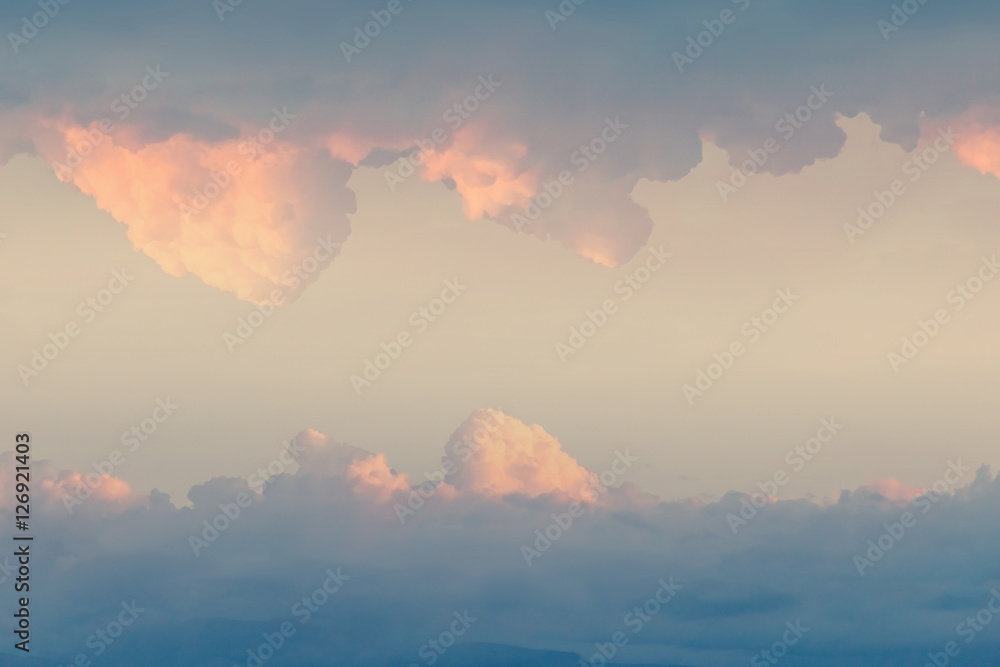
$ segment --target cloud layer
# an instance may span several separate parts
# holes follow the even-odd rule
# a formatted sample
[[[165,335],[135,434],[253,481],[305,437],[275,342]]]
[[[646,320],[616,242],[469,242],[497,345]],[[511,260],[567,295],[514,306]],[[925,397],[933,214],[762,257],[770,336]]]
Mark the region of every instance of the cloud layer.
[[[717,503],[657,501],[627,482],[626,451],[609,452],[607,471],[586,471],[542,428],[484,409],[471,414],[446,445],[443,460],[453,460],[457,470],[427,488],[390,469],[385,456],[336,442],[315,431],[302,431],[281,456],[283,463],[261,489],[258,479],[216,478],[190,490],[190,507],[178,508],[159,492],[136,494],[111,478],[69,514],[61,497],[79,477],[44,464],[35,468],[36,572],[46,572],[33,596],[38,636],[52,637],[37,653],[65,665],[78,653],[95,654],[87,639],[114,619],[123,601],[146,610],[101,659],[103,665],[127,664],[142,657],[144,664],[238,665],[286,620],[297,630],[279,650],[274,664],[427,664],[428,641],[449,630],[457,612],[477,619],[439,664],[477,664],[476,651],[513,652],[515,648],[476,648],[482,642],[555,653],[526,653],[521,664],[558,665],[590,657],[619,630],[629,637],[620,657],[647,664],[740,665],[781,639],[787,621],[809,629],[784,660],[789,665],[911,665],[956,640],[968,665],[987,660],[1000,648],[994,632],[959,634],[964,620],[986,606],[999,581],[993,568],[1000,550],[996,505],[1000,498],[1000,482],[985,469],[973,472],[958,461],[942,465],[943,479],[917,498],[898,482],[873,484],[829,502],[775,501],[733,492]],[[309,597],[328,582],[328,570],[349,577],[335,593]],[[663,584],[681,586],[668,604],[649,604]],[[395,505],[408,502],[413,491],[424,501],[401,520]],[[610,489],[589,482],[611,470],[623,471]],[[581,481],[596,492],[593,500],[573,501]],[[302,598],[325,601],[304,618]],[[12,478],[13,457],[3,457],[4,479]],[[5,527],[13,508],[4,504]]]
[[[610,267],[626,261],[644,245],[653,225],[648,213],[630,199],[639,179],[678,180],[700,162],[702,141],[710,140],[728,151],[735,167],[769,138],[779,139],[780,149],[760,170],[781,175],[836,156],[845,142],[836,117],[867,113],[882,129],[882,137],[912,150],[925,129],[960,120],[970,133],[956,150],[963,162],[983,172],[996,174],[998,83],[990,74],[1000,63],[1000,49],[992,37],[1000,17],[995,4],[977,0],[925,6],[888,35],[878,22],[891,20],[892,8],[858,1],[840,3],[835,17],[823,2],[744,0],[732,3],[733,22],[720,25],[717,11],[695,3],[637,3],[579,6],[561,22],[533,3],[408,3],[383,26],[362,30],[378,11],[361,1],[331,4],[305,0],[276,7],[244,4],[220,15],[203,3],[181,3],[168,15],[146,16],[120,0],[105,0],[78,12],[68,8],[15,54],[0,76],[1,160],[26,151],[57,163],[106,117],[115,122],[115,131],[65,179],[127,226],[131,240],[172,275],[193,274],[248,301],[265,298],[287,272],[310,255],[318,235],[346,241],[355,199],[345,185],[352,169],[365,165],[396,173],[403,169],[456,190],[469,219],[485,217],[528,235],[556,241],[582,257]],[[252,161],[239,146],[268,128],[271,109],[287,109],[294,117]],[[215,197],[205,197],[217,175],[234,159],[244,169]],[[296,49],[280,48],[272,37],[295,26]],[[202,198],[211,200],[205,209],[186,217],[178,209]],[[804,107],[818,85],[831,95],[814,109]],[[14,6],[3,8],[0,19],[14,26],[22,19]],[[171,73],[153,88],[147,72],[160,67]],[[344,43],[359,51],[345,58]]]

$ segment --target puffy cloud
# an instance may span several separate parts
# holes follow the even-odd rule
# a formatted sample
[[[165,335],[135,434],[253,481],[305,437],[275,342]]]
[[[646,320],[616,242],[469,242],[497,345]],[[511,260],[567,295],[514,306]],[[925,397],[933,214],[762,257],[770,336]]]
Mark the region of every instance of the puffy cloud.
[[[339,253],[339,244],[346,240],[351,229],[347,214],[355,211],[354,194],[345,187],[350,167],[330,157],[323,149],[305,148],[275,138],[266,143],[255,139],[208,142],[183,134],[133,149],[116,143],[116,135],[105,134],[96,121],[85,127],[58,123],[37,142],[44,157],[54,164],[57,176],[94,198],[97,206],[125,224],[135,248],[151,256],[170,276],[196,275],[207,284],[231,292],[243,300],[260,301],[269,298],[274,289],[281,289],[285,298],[293,301],[301,292],[301,283],[315,278],[318,270]]]
[[[984,174],[991,174],[1000,179],[1000,111],[984,106],[980,106],[970,110],[956,121],[958,137],[955,143],[955,151],[961,163],[974,168]]]
[[[692,5],[651,2],[582,7],[553,32],[539,8],[528,4],[425,2],[399,15],[349,63],[343,60],[339,41],[353,39],[352,26],[371,21],[370,7],[359,1],[331,4],[305,0],[295,7],[245,5],[219,25],[192,6],[162,18],[155,33],[139,30],[124,0],[95,2],[88,19],[67,10],[46,31],[60,36],[49,49],[30,48],[0,75],[0,161],[20,152],[40,151],[49,160],[65,158],[64,145],[102,117],[122,91],[133,90],[147,63],[170,63],[170,76],[69,179],[127,226],[134,244],[174,275],[192,274],[248,300],[263,298],[289,268],[309,255],[318,235],[345,241],[354,197],[345,187],[352,165],[391,169],[391,162],[440,127],[446,136],[426,154],[420,177],[456,188],[467,217],[487,217],[516,230],[513,215],[532,216],[521,230],[609,267],[632,258],[648,239],[653,221],[629,196],[639,179],[679,180],[701,161],[701,137],[712,137],[737,165],[771,136],[782,145],[762,170],[781,175],[838,155],[845,138],[835,119],[865,113],[882,127],[882,137],[912,149],[919,138],[922,120],[938,121],[995,104],[1000,84],[988,74],[1000,53],[994,39],[956,39],[959,30],[986,35],[1000,20],[996,4],[972,0],[925,8],[887,43],[874,27],[887,10],[858,0],[842,3],[836,18],[817,2],[738,3],[736,20],[693,62],[678,72],[673,55],[714,16]],[[257,110],[292,104],[298,119],[205,210],[185,220],[177,209],[231,159],[240,159],[238,138],[254,131]],[[963,162],[985,173],[996,173],[996,122],[970,132],[956,149]],[[778,130],[776,123],[801,109],[816,86],[832,94],[807,120]],[[305,16],[318,29],[297,35],[296,49],[283,48],[272,38]],[[60,143],[50,146],[31,118],[60,119]],[[546,189],[566,169],[574,180],[557,197]],[[486,97],[479,77],[491,77],[500,84]],[[625,127],[615,136],[604,125],[618,117]],[[21,16],[12,7],[3,15],[18,24]],[[787,71],[787,54],[796,54],[797,67]],[[511,49],[509,34],[519,34],[517,49]],[[460,114],[446,114],[472,98]],[[985,63],[970,72],[967,62]]]
[[[305,430],[296,438],[298,471],[274,476],[258,495],[240,478],[216,478],[190,490],[191,507],[177,508],[159,491],[141,496],[138,505],[114,505],[69,515],[57,498],[63,482],[75,476],[36,462],[33,494],[35,545],[32,597],[36,635],[53,638],[37,650],[40,659],[64,664],[80,652],[94,658],[88,639],[133,601],[145,611],[99,659],[106,665],[241,665],[285,621],[297,630],[274,656],[293,665],[425,663],[418,651],[466,611],[476,621],[440,664],[481,665],[483,651],[528,665],[575,665],[620,630],[630,640],[618,656],[633,662],[697,666],[746,664],[750,657],[779,639],[790,621],[809,630],[783,661],[790,665],[905,665],[956,640],[968,664],[988,663],[1000,648],[994,634],[985,631],[966,644],[955,628],[984,607],[999,584],[993,567],[1000,552],[1000,481],[983,468],[942,494],[894,502],[868,488],[843,493],[837,502],[821,505],[803,500],[772,501],[749,514],[742,494],[731,493],[719,501],[635,502],[585,503],[583,512],[570,520],[568,494],[587,473],[540,427],[485,409],[474,413],[456,431],[445,454],[478,440],[480,446],[454,477],[454,496],[436,496],[403,525],[394,520],[388,497],[403,494],[406,477],[389,469],[386,458]],[[348,578],[335,594],[310,598],[339,567]],[[663,583],[682,586],[668,604],[653,602]],[[13,458],[0,460],[0,476],[12,478]],[[302,598],[324,601],[305,618]],[[13,507],[3,506],[2,525],[10,531]],[[906,527],[895,528],[907,510],[917,518]],[[748,516],[733,534],[729,516]],[[854,559],[871,558],[861,577]],[[540,551],[528,565],[522,547]],[[204,540],[196,557],[191,539]]]
[[[922,489],[911,486],[895,478],[882,478],[871,481],[858,490],[879,495],[891,501],[900,502],[908,502],[928,491],[926,489]]]
[[[510,206],[525,207],[530,197],[536,193],[539,179],[537,175],[524,170],[519,163],[527,152],[527,147],[517,143],[495,145],[486,129],[480,126],[466,125],[457,132],[451,144],[442,150],[428,151],[423,157],[422,179],[430,181],[441,181],[450,179],[463,199],[463,211],[469,219],[477,219],[485,215],[496,216]]]
[[[560,493],[576,501],[595,501],[600,484],[595,474],[587,470],[563,450],[558,440],[536,424],[528,425],[496,410],[477,410],[452,434],[453,452],[461,454],[450,482],[459,492],[471,492],[499,496],[518,494],[534,498],[543,494]],[[449,458],[447,452],[443,462]]]

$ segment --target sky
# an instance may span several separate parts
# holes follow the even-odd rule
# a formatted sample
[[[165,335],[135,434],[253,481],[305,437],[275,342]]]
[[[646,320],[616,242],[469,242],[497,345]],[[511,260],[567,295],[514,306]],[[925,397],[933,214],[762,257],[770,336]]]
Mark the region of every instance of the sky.
[[[3,535],[15,532],[15,434],[30,433],[37,584],[30,656],[10,643],[0,647],[0,664],[70,665],[80,655],[96,664],[286,665],[387,664],[907,665],[995,664],[1000,638],[984,619],[1000,611],[995,509],[1000,273],[996,205],[1000,198],[1000,8],[981,0],[823,3],[783,0],[526,2],[180,0],[174,3],[15,1],[0,6],[0,265],[0,399]],[[100,654],[89,638],[134,600],[143,611]],[[250,655],[287,621],[294,630],[268,658]],[[315,589],[330,599],[304,619],[292,605]],[[650,598],[663,613],[627,616]],[[447,647],[425,643],[461,628]],[[1,603],[16,611],[12,587]]]

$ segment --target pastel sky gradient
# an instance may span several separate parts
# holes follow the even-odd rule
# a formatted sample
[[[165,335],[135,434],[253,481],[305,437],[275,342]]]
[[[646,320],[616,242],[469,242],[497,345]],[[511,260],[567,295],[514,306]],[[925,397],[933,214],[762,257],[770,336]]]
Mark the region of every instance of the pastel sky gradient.
[[[570,2],[404,0],[388,3],[247,0],[222,12],[209,0],[160,3],[99,0],[64,5],[30,39],[5,38],[0,53],[0,301],[0,422],[5,433],[31,432],[38,466],[39,531],[51,536],[38,630],[58,636],[35,665],[69,662],[97,620],[83,605],[98,595],[103,610],[143,592],[151,610],[142,643],[163,647],[165,664],[230,665],[328,567],[357,571],[338,604],[274,663],[317,666],[335,643],[347,664],[424,664],[417,651],[439,617],[479,604],[478,635],[437,664],[481,664],[476,651],[514,651],[506,664],[575,665],[616,630],[630,600],[654,594],[659,577],[689,581],[665,622],[642,633],[621,656],[630,664],[743,665],[788,622],[808,614],[816,629],[785,665],[914,664],[955,634],[950,611],[981,606],[996,584],[997,437],[1000,226],[1000,5],[977,0],[892,3],[773,0]],[[851,559],[960,462],[963,473],[938,496],[921,533],[861,577]],[[254,499],[246,518],[204,556],[193,554],[187,537],[243,491]],[[587,521],[533,566],[522,559],[521,545],[575,501]],[[68,510],[64,498],[117,449],[125,457],[81,508]],[[453,458],[456,465],[413,519],[400,520],[398,506]],[[309,450],[262,487],[253,483],[296,434]],[[17,35],[39,5],[18,0],[0,6],[0,27]],[[1000,647],[994,631],[964,650],[969,664],[986,664]],[[730,518],[758,491],[767,497],[759,518],[736,531]],[[489,433],[468,459],[452,446],[478,430]],[[630,461],[608,492],[596,481],[616,461]],[[107,657],[125,664],[146,654],[131,642]],[[381,17],[385,24],[360,48],[355,29]],[[196,639],[201,622],[217,623],[213,640]],[[394,585],[402,591],[399,609],[387,610]],[[175,587],[143,582],[156,570]],[[702,31],[719,32],[693,50]]]

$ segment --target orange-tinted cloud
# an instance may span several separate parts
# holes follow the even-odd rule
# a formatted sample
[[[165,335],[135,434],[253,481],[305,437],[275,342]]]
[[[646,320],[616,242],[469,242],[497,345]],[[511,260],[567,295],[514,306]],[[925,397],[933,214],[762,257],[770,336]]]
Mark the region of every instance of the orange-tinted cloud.
[[[956,123],[958,135],[954,148],[960,162],[965,165],[975,168],[983,174],[991,174],[1000,179],[1000,112],[981,106],[972,109],[961,117]]]
[[[347,476],[354,484],[355,491],[369,496],[379,502],[385,502],[391,499],[397,492],[406,492],[410,490],[410,483],[406,474],[399,474],[389,468],[387,458],[384,452],[354,461],[348,467]]]
[[[95,510],[100,514],[118,513],[132,507],[144,505],[149,498],[145,495],[137,494],[127,482],[114,476],[58,469],[49,461],[36,461],[31,472],[32,503],[53,512],[69,516],[85,509],[91,512]],[[17,464],[13,452],[7,452],[0,459],[0,508],[13,509],[16,501],[14,468]]]
[[[548,493],[560,492],[575,500],[592,502],[596,497],[595,484],[596,476],[563,451],[558,440],[538,425],[528,425],[514,418],[494,410],[477,410],[459,428],[452,437],[452,442],[464,442],[463,460],[454,461],[457,469],[449,481],[460,493],[470,492],[489,495],[521,494],[533,497]]]
[[[338,252],[329,246],[345,241],[351,229],[346,214],[355,212],[354,194],[344,186],[351,170],[346,164],[331,159],[322,149],[304,148],[276,139],[266,144],[237,140],[207,143],[182,134],[132,150],[116,144],[114,136],[102,133],[96,122],[87,127],[54,122],[49,139],[39,142],[43,156],[55,165],[57,177],[93,197],[98,206],[126,225],[134,247],[153,258],[168,274],[179,277],[191,273],[210,285],[250,301],[264,300],[278,287],[290,301],[300,294],[301,282],[316,278],[316,271]],[[295,269],[307,278],[297,279]],[[317,239],[327,240],[324,249]]]
[[[927,490],[911,486],[895,478],[881,478],[873,480],[862,486],[859,490],[878,494],[893,502],[908,502],[921,495]]]
[[[517,143],[495,143],[488,141],[485,128],[468,125],[455,132],[454,140],[445,148],[438,151],[429,151],[424,156],[420,178],[429,181],[452,180],[458,193],[463,197],[463,212],[471,221],[485,215],[498,216],[509,206],[524,207],[537,190],[539,178],[521,165],[521,161],[527,152],[527,147]]]

